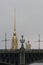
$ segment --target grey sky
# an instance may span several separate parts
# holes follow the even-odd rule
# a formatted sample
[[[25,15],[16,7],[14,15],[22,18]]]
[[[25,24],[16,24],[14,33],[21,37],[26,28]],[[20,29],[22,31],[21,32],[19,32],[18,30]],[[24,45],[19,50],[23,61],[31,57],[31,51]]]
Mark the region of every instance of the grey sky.
[[[14,26],[13,27],[14,19],[14,8],[16,8],[16,17],[17,21],[16,19],[17,25],[17,31],[18,41],[20,39],[22,34],[23,34],[25,39],[26,39],[27,42],[29,39],[32,46],[32,48],[38,48],[38,43],[31,42],[33,41],[37,41],[38,39],[38,35],[40,32],[41,38],[42,41],[43,39],[43,0],[0,0],[0,44],[0,48],[4,48],[4,42],[1,42],[2,39],[3,41],[5,32],[7,32],[7,38],[10,39],[11,39],[13,34],[13,30]],[[11,44],[11,41],[7,43],[7,47],[10,48]],[[41,43],[41,48],[43,48],[43,43]],[[20,46],[20,43],[19,44]]]

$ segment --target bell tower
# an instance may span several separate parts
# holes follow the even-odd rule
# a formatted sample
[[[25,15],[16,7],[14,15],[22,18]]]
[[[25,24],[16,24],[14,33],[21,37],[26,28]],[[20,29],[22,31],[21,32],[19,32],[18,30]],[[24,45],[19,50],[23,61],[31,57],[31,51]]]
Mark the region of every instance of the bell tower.
[[[27,45],[27,42],[26,45],[26,49],[31,49],[31,45],[29,40]]]
[[[16,33],[16,9],[14,9],[14,31],[12,39],[12,49],[18,49],[18,41]]]

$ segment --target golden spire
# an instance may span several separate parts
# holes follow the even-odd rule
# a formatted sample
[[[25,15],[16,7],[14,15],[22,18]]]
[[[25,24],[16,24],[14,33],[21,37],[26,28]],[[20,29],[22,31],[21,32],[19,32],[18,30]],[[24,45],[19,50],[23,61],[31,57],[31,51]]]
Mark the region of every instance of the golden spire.
[[[16,9],[14,7],[14,30],[16,33]]]
[[[18,49],[18,41],[16,33],[16,9],[14,7],[14,31],[12,39],[12,49]]]

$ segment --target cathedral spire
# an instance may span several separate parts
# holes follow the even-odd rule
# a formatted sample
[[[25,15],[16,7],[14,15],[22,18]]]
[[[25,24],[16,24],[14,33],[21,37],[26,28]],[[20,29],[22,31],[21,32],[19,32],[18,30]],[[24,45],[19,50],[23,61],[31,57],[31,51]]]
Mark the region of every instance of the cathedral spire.
[[[16,8],[14,8],[14,30],[16,33]]]
[[[12,39],[12,49],[18,49],[18,41],[16,33],[16,9],[14,7],[14,31]]]

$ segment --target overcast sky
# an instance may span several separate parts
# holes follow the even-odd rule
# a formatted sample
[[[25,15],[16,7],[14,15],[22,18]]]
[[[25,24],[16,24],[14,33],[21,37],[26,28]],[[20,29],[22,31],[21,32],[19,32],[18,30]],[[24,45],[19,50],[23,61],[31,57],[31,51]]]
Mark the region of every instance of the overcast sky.
[[[16,8],[16,21],[17,25],[16,23],[17,29],[17,34],[18,40],[20,40],[22,34],[23,34],[26,41],[25,44],[29,39],[30,41],[30,45],[31,43],[32,48],[37,48],[38,50],[38,42],[36,43],[33,41],[37,41],[39,39],[38,36],[40,33],[40,37],[42,41],[43,39],[43,0],[0,0],[0,48],[4,48],[5,42],[1,42],[1,40],[4,40],[5,36],[5,31],[7,34],[7,39],[9,39],[9,41],[12,37],[14,29],[14,8]],[[7,44],[7,48],[10,48],[11,46],[11,41],[9,42],[8,40]],[[39,47],[43,48],[43,42],[39,44],[42,45]],[[19,41],[19,46],[20,46],[20,42]]]

